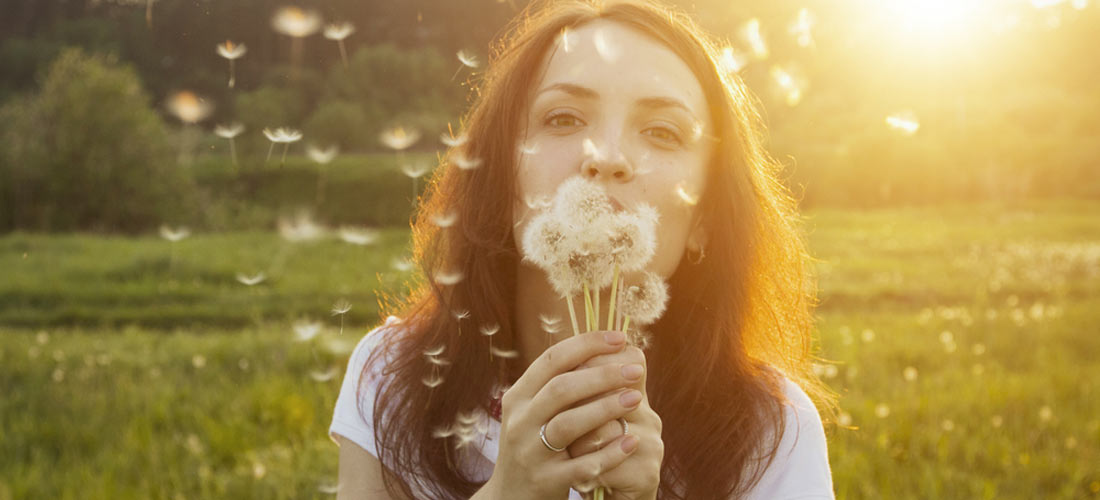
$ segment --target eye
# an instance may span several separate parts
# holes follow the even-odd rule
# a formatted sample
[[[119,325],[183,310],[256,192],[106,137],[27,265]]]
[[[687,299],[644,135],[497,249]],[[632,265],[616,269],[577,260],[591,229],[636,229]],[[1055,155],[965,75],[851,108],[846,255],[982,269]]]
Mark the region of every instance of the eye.
[[[666,127],[655,127],[644,130],[643,133],[652,131],[655,132],[649,135],[661,140],[679,145],[682,142],[678,134],[674,131]]]
[[[576,117],[571,114],[563,112],[558,112],[547,117],[544,123],[547,125],[558,127],[563,127],[576,126],[582,123],[579,118]]]

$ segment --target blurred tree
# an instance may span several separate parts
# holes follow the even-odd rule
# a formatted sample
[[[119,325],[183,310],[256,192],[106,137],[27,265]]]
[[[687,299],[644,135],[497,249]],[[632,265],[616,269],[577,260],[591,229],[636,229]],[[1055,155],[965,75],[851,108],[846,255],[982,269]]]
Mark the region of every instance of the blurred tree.
[[[133,69],[119,63],[113,56],[90,55],[76,48],[64,50],[50,67],[39,91],[28,97],[9,101],[0,111],[0,117],[7,126],[0,130],[0,223],[1,229],[122,231],[129,232],[144,230],[166,221],[178,222],[186,214],[195,189],[191,177],[176,165],[164,124],[152,109]]]

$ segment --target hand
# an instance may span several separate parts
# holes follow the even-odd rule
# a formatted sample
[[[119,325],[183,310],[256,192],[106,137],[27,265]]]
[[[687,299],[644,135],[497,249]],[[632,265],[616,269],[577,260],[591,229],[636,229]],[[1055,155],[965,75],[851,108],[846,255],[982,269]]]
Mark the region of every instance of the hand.
[[[546,349],[502,396],[500,450],[490,481],[493,491],[506,492],[510,499],[563,498],[572,485],[593,482],[599,472],[613,469],[631,455],[618,446],[621,436],[602,449],[577,457],[571,457],[565,451],[555,452],[546,447],[539,436],[539,429],[546,423],[545,435],[548,442],[555,447],[564,447],[610,420],[614,420],[631,410],[619,404],[617,396],[608,396],[577,406],[588,398],[615,391],[641,380],[625,378],[618,363],[612,363],[575,369],[590,358],[619,352],[625,348],[625,336],[620,332],[589,332],[567,338]],[[605,338],[605,333],[613,335],[610,341]]]
[[[646,389],[646,377],[644,371],[642,378],[624,389],[614,391],[610,394],[615,398],[632,392],[640,398],[639,405],[624,416],[629,425],[629,433],[637,438],[637,450],[615,468],[601,472],[593,486],[606,486],[609,494],[604,499],[655,499],[659,483],[664,450],[661,434],[662,421],[649,405]],[[622,425],[616,420],[612,419],[572,443],[568,450],[571,457],[580,457],[590,453],[601,452],[607,447],[622,445]],[[578,371],[595,367],[637,363],[646,366],[646,360],[642,350],[632,345],[618,352],[598,355],[579,366]]]

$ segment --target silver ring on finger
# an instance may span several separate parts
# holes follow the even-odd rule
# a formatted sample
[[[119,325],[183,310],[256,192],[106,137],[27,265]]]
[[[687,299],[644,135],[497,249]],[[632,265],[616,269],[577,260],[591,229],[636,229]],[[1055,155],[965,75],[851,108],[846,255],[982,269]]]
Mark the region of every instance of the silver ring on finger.
[[[554,452],[560,452],[565,450],[565,447],[557,448],[551,445],[548,441],[546,437],[545,432],[547,424],[544,423],[541,427],[539,432],[541,440],[545,446],[549,449]]]

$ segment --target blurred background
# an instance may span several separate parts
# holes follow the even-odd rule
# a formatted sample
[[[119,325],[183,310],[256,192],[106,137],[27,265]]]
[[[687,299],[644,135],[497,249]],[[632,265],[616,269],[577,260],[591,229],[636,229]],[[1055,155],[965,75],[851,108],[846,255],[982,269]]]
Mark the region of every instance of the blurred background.
[[[441,153],[462,140],[460,118],[475,93],[494,41],[524,0],[400,1],[0,0],[0,392],[0,498],[330,498],[336,491],[337,447],[325,436],[349,352],[379,319],[377,294],[400,294],[418,278],[409,261],[409,216]],[[837,498],[1100,498],[1100,180],[1100,6],[1091,0],[755,0],[674,2],[722,41],[722,68],[741,77],[760,101],[771,153],[785,165],[784,179],[800,201],[819,280],[817,371],[841,396],[841,420],[827,426]]]

